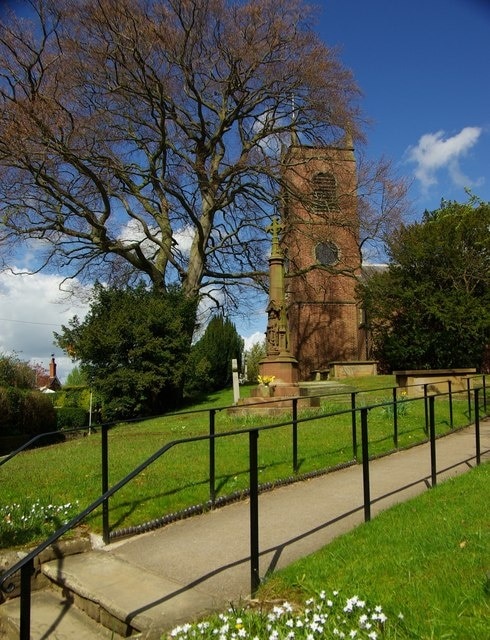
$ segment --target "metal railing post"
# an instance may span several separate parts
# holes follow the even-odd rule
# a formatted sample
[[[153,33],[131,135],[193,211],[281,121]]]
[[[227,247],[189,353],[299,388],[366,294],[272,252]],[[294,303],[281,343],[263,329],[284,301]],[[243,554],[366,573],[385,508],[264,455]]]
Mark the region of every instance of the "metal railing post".
[[[216,499],[216,479],[215,477],[216,469],[215,454],[216,456],[215,447],[215,417],[216,409],[210,409],[209,416],[209,436],[210,434],[209,443],[209,494],[211,503],[214,504]]]
[[[397,387],[393,387],[393,440],[395,448],[398,448],[398,418],[397,395]]]
[[[298,426],[297,422],[298,418],[298,398],[293,398],[292,403],[292,440],[293,462],[293,473],[297,474],[298,470]]]
[[[361,408],[361,429],[362,451],[363,481],[364,509],[364,517],[365,521],[369,521],[371,517],[370,482],[369,473],[369,462],[368,439],[368,408]]]
[[[484,373],[482,376],[483,400],[483,404],[485,415],[487,415],[487,403],[486,384],[486,376]]]
[[[479,388],[474,388],[474,400],[475,422],[475,426],[476,464],[479,465],[481,464],[480,433],[480,418],[479,411],[480,413],[479,402]]]
[[[424,431],[427,436],[429,432],[429,421],[428,400],[428,382],[423,385],[424,389],[424,406],[425,422]]]
[[[109,467],[108,458],[109,454],[108,447],[108,424],[101,424],[101,443],[102,465],[102,471],[101,475],[102,479],[102,494],[105,494],[109,488]],[[107,544],[110,542],[109,519],[109,498],[106,498],[102,504],[102,535],[104,543]]]
[[[472,417],[472,408],[471,387],[471,380],[469,376],[466,378],[467,386],[467,391],[468,411],[468,418],[471,423]]]
[[[352,437],[353,457],[356,461],[358,456],[357,433],[357,422],[356,399],[356,391],[351,392],[351,410],[352,432]]]
[[[258,430],[254,429],[249,431],[249,462],[250,468],[249,472],[250,476],[250,564],[251,594],[255,595],[260,585],[259,564],[259,526],[258,522],[259,518],[258,507],[258,440],[259,434]]]
[[[453,412],[453,406],[452,385],[452,381],[448,380],[448,386],[449,410],[449,414],[450,426],[452,429],[454,425]]]
[[[20,623],[19,636],[20,640],[30,640],[31,605],[31,579],[34,572],[34,559],[32,559],[20,569],[21,576],[20,577]]]
[[[430,439],[430,450],[431,472],[431,484],[433,488],[437,483],[436,456],[436,450],[435,427],[435,415],[434,410],[435,402],[435,398],[432,394],[429,398],[429,417]]]

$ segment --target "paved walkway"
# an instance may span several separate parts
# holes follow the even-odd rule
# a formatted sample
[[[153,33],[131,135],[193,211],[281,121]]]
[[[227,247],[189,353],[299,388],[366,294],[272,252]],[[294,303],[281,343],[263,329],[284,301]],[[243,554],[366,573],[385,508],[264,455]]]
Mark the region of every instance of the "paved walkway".
[[[162,529],[112,544],[98,551],[71,557],[55,563],[52,570],[63,583],[76,586],[81,595],[96,594],[103,606],[115,610],[126,611],[126,619],[135,623],[136,628],[153,628],[157,637],[156,630],[173,626],[247,596],[250,592],[249,505],[247,500],[169,525]],[[299,558],[319,549],[341,534],[350,530],[364,520],[362,466],[354,466],[317,478],[276,489],[259,496],[259,511],[260,575],[287,565]],[[370,465],[372,516],[381,510],[425,491],[430,484],[430,451],[428,443],[373,461]],[[475,465],[475,435],[474,426],[437,440],[437,454],[438,482],[466,471]],[[481,423],[481,442],[482,460],[490,460],[490,420]]]

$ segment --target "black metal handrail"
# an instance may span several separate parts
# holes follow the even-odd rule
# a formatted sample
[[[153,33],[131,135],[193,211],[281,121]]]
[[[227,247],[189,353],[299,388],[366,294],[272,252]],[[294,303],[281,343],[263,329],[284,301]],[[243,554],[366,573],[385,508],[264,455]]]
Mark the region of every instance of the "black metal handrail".
[[[250,558],[251,592],[255,593],[260,583],[259,568],[259,557],[260,553],[258,531],[258,438],[261,431],[276,429],[290,425],[290,421],[275,424],[237,430],[224,433],[205,434],[171,441],[158,450],[112,487],[106,491],[87,507],[5,572],[0,579],[0,588],[6,592],[12,591],[14,587],[12,581],[8,582],[14,574],[21,571],[21,593],[20,640],[27,640],[30,636],[31,577],[34,571],[34,560],[43,551],[76,526],[97,508],[108,504],[108,500],[123,487],[172,448],[178,445],[194,442],[248,434],[249,440],[250,543]],[[349,412],[360,412],[362,451],[364,505],[364,517],[367,522],[371,517],[371,505],[369,471],[369,463],[368,412],[375,407],[386,406],[391,403],[380,403],[374,405],[330,413],[319,416],[297,419],[297,422],[305,422],[323,417],[339,415]],[[431,486],[436,485],[437,475],[435,448],[436,444],[435,423],[435,395],[428,395],[431,468]],[[479,393],[480,389],[476,388],[474,394],[476,453],[476,462],[480,465],[481,457],[479,420],[480,416]],[[413,398],[405,400],[409,402],[417,399]]]
[[[34,436],[15,450],[0,458],[0,467],[24,451],[31,448],[37,442],[39,442],[45,438],[53,436],[59,436],[70,433],[83,432],[90,430],[88,426],[75,428],[64,430],[59,430],[41,433]]]
[[[108,428],[132,424],[147,419],[167,418],[204,413],[209,413],[209,433],[214,433],[216,413],[230,409],[236,408],[236,404],[206,409],[197,409],[168,413],[157,416],[152,416],[133,418],[121,421],[112,421],[99,424],[69,429],[64,429],[42,433],[35,436],[12,452],[0,458],[0,467],[41,440],[48,437],[70,433],[92,431],[100,427]],[[391,391],[393,395],[393,403],[396,408],[397,392],[401,389],[397,386],[388,386],[373,389],[349,391],[336,390],[335,396],[349,396],[351,400],[351,409],[356,409],[356,398],[362,394],[375,393],[383,391]],[[471,385],[473,380],[482,380],[483,402],[484,411],[487,412],[487,387],[486,380],[487,374],[473,374],[464,377],[467,383],[466,388],[469,417],[471,421]],[[294,426],[297,419],[297,401],[300,397],[293,398],[277,397],[266,400],[262,399],[256,403],[248,403],[247,408],[279,403],[284,403],[285,400],[291,400],[292,404],[293,442],[293,449],[296,436]],[[301,398],[330,398],[332,394],[324,393],[301,396]],[[356,430],[356,422],[354,417],[352,427],[354,453],[357,449]],[[448,397],[452,398],[452,384],[451,379],[440,381],[436,384],[448,383]],[[423,385],[424,391],[424,396],[428,396],[428,388],[435,383],[427,383]],[[420,388],[420,384],[408,385],[403,389]],[[395,422],[394,429],[396,440],[397,434]],[[450,408],[452,423],[452,404]],[[426,417],[426,428],[428,424],[428,417]],[[396,411],[394,411],[395,420],[396,422]]]

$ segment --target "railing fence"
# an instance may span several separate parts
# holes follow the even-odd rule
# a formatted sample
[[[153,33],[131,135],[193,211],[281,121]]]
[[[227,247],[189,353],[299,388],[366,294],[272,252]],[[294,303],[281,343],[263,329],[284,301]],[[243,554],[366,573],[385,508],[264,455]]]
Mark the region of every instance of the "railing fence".
[[[0,579],[0,588],[6,592],[13,591],[12,576],[20,570],[21,596],[20,640],[28,640],[30,636],[31,598],[31,578],[34,572],[34,560],[42,551],[55,542],[68,531],[76,526],[97,508],[102,505],[103,536],[105,543],[110,542],[109,501],[119,490],[172,448],[179,445],[205,440],[209,440],[209,492],[211,502],[216,499],[215,441],[219,438],[248,434],[249,468],[250,537],[250,593],[255,594],[260,583],[259,558],[260,554],[259,535],[259,488],[258,447],[260,431],[283,428],[292,425],[293,454],[292,469],[298,470],[298,427],[300,423],[320,417],[300,419],[298,415],[297,397],[292,402],[292,419],[281,423],[217,433],[215,427],[216,408],[209,411],[209,433],[169,442],[153,454],[113,487],[109,488],[109,457],[108,434],[110,425],[102,425],[101,437],[102,477],[102,495],[84,510],[4,573]],[[371,503],[369,436],[369,411],[376,407],[385,406],[389,403],[358,407],[356,403],[356,392],[351,394],[350,409],[323,415],[334,416],[350,412],[352,416],[352,446],[354,456],[357,460],[357,415],[360,415],[362,460],[363,504],[365,522],[371,519]],[[425,428],[429,434],[430,452],[431,486],[435,486],[437,482],[435,395],[430,393],[424,384],[424,401],[426,409]],[[484,376],[482,388],[473,388],[473,408],[469,382],[466,392],[469,398],[468,414],[475,416],[475,459],[478,466],[481,462],[480,421],[480,391],[483,390],[483,403],[486,416],[486,385]],[[393,441],[397,447],[398,441],[397,407],[399,403],[396,388],[392,390],[393,419]],[[452,397],[454,393],[449,383],[448,392],[452,428]]]

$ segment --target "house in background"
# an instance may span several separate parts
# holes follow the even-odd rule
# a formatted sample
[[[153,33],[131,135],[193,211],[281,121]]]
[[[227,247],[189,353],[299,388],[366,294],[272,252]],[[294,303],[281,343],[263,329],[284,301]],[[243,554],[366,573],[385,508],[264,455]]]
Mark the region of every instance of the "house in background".
[[[52,393],[61,389],[61,384],[56,374],[56,364],[54,355],[52,355],[49,367],[49,374],[39,374],[37,380],[37,387],[41,392],[46,393]]]

